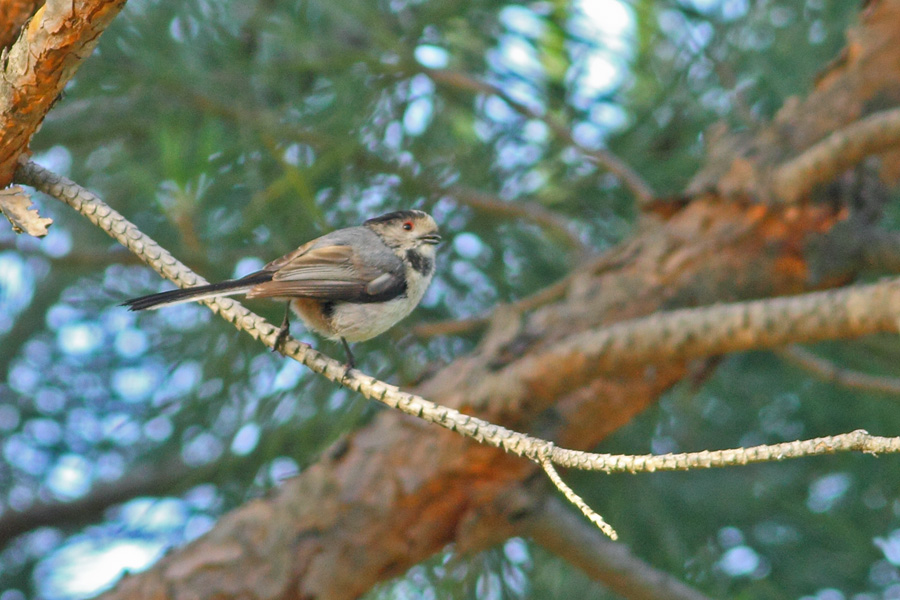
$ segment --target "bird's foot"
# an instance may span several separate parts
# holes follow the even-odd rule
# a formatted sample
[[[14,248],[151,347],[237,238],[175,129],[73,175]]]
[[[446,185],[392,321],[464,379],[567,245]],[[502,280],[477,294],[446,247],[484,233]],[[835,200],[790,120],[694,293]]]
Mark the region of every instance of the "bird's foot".
[[[349,374],[351,370],[355,369],[355,359],[346,340],[342,336],[341,341],[343,346],[346,354],[347,361],[344,366],[345,368],[341,380],[346,379]]]
[[[272,348],[272,352],[280,352],[284,357],[284,345],[290,332],[290,324],[289,320],[290,308],[290,303],[288,303],[286,307],[282,323],[281,323],[278,334]]]
[[[272,352],[276,352],[280,353],[284,356],[285,355],[284,348],[286,341],[289,336],[290,330],[289,325],[283,325],[279,329],[278,335],[272,348]]]

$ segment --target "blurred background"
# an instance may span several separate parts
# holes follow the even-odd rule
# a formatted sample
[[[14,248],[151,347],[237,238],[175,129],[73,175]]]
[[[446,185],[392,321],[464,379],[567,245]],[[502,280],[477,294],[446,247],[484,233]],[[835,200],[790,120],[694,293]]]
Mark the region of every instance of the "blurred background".
[[[417,325],[481,315],[498,303],[514,301],[555,282],[583,258],[627,238],[637,215],[635,197],[589,156],[607,147],[636,169],[661,195],[678,194],[703,162],[703,132],[717,121],[739,131],[769,119],[790,94],[803,94],[838,51],[861,6],[845,0],[580,0],[519,3],[476,1],[131,0],[51,112],[33,143],[36,161],[87,186],[208,280],[242,276],[315,236],[394,209],[428,209],[441,224],[444,238],[435,282],[417,312],[387,334],[355,348],[362,371],[406,386],[475,346],[479,331],[428,337]],[[183,305],[151,313],[132,314],[117,305],[128,298],[172,287],[68,207],[42,198],[41,211],[55,220],[48,236],[40,241],[0,228],[0,600],[87,598],[210,529],[218,517],[300,471],[342,434],[366,422],[378,408],[270,352],[200,306]],[[900,470],[895,459],[840,456],[729,470],[632,476],[569,475],[574,487],[614,525],[635,554],[713,597],[900,599]],[[634,453],[684,451],[781,441],[866,428],[888,436],[900,431],[896,396],[850,392],[817,380],[769,353],[729,356],[702,386],[685,383],[603,444],[601,451]],[[477,556],[456,556],[453,548],[370,592],[370,598],[614,598],[572,566],[518,537]],[[818,348],[848,366],[898,371],[896,342],[879,338]],[[330,355],[342,357],[340,347],[305,334],[298,325],[292,333]],[[282,306],[262,301],[247,304],[277,324]]]

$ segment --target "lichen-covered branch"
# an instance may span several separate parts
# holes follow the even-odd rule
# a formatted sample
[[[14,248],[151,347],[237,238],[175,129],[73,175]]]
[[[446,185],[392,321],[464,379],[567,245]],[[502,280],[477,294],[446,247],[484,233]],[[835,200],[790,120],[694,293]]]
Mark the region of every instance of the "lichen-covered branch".
[[[675,454],[626,456],[622,455],[607,455],[553,448],[551,458],[554,463],[564,467],[595,471],[636,473],[641,472],[669,471],[744,465],[849,451],[861,452],[874,455],[900,452],[900,437],[890,437],[874,436],[863,430],[856,430],[849,433],[797,441],[743,448]]]

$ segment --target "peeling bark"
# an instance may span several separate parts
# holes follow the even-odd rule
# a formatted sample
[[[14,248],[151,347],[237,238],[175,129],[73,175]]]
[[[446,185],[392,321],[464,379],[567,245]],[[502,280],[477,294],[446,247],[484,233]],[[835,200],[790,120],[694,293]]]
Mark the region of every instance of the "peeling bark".
[[[20,155],[27,151],[30,141],[66,84],[83,61],[90,56],[99,39],[100,34],[124,6],[126,0],[50,0],[42,6],[11,48],[0,73],[0,189],[11,182]]]
[[[5,48],[11,45],[19,34],[23,25],[34,13],[43,0],[0,0],[0,15],[4,15],[0,23],[0,49]]]

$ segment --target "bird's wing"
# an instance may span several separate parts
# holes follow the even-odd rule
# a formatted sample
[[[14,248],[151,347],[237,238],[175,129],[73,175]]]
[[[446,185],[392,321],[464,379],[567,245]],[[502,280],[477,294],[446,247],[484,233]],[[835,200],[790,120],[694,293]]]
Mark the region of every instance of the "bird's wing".
[[[301,297],[358,302],[371,302],[388,300],[403,293],[406,287],[403,275],[402,261],[391,254],[392,260],[371,261],[362,259],[349,245],[316,245],[308,244],[267,265],[264,270],[272,272],[272,280],[255,286],[247,294],[247,298],[282,297]]]

